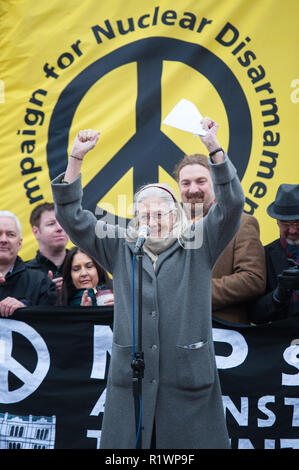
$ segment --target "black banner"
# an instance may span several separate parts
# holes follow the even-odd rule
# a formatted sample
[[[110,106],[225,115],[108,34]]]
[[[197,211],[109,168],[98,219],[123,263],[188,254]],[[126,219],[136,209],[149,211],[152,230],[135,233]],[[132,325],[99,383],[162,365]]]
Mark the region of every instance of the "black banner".
[[[231,447],[236,449],[272,449],[299,448],[299,325],[298,318],[293,318],[261,326],[238,326],[222,322],[214,322],[213,334],[218,368],[221,384],[227,424],[231,441]]]
[[[113,311],[112,307],[77,307],[71,309],[62,307],[48,308],[35,307],[15,314],[11,319],[0,319],[0,430],[0,448],[54,449],[95,449],[99,447],[100,434],[105,396],[105,386],[109,360],[109,354],[112,337],[111,323]]]
[[[111,353],[113,309],[109,307],[45,308],[35,307],[17,312],[12,318],[0,318],[0,449],[99,449],[106,390],[105,386]],[[238,326],[218,321],[212,322],[217,364],[222,388],[223,400],[232,449],[268,449],[299,448],[299,324],[295,318],[262,326]]]

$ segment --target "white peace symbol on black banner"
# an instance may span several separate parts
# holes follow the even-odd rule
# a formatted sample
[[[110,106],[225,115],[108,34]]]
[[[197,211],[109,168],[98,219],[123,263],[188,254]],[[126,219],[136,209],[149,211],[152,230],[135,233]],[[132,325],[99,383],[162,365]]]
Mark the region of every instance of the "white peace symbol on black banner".
[[[46,344],[42,337],[30,326],[26,323],[14,320],[0,319],[0,403],[15,403],[23,400],[35,391],[43,381],[50,367],[50,358],[48,349]],[[13,357],[13,336],[15,333],[24,336],[31,344],[36,354],[35,366],[33,371],[29,370],[19,361]],[[23,385],[10,391],[9,382],[9,374],[13,374]]]

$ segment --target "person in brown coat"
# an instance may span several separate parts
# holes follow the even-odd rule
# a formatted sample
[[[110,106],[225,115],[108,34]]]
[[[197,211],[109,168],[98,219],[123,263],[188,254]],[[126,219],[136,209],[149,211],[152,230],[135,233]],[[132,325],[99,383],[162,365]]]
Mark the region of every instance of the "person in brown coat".
[[[266,285],[266,270],[264,249],[260,239],[259,223],[254,216],[243,213],[239,230],[221,254],[213,268],[212,293],[212,310],[213,316],[233,323],[248,324],[249,320],[247,312],[246,303],[264,294]],[[185,156],[175,168],[174,175],[179,187],[181,198],[188,217],[194,221],[207,214],[216,201],[207,157],[199,154]]]

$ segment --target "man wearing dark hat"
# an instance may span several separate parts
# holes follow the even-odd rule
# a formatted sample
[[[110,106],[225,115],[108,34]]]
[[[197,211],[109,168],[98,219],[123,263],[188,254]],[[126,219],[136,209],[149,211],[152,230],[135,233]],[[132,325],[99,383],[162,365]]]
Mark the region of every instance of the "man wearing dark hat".
[[[281,184],[278,189],[275,200],[268,206],[267,211],[268,215],[276,220],[280,231],[280,238],[267,245],[265,248],[267,271],[267,277],[266,294],[254,302],[250,306],[250,319],[255,323],[276,320],[299,314],[299,185]]]

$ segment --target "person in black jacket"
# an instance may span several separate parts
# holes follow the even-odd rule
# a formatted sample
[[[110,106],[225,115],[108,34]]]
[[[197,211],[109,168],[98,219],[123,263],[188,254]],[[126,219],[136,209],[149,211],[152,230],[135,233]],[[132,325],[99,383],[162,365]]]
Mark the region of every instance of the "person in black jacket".
[[[51,280],[55,283],[57,289],[58,295],[60,295],[63,281],[62,276],[64,263],[67,252],[66,246],[69,238],[56,219],[54,209],[54,203],[49,202],[45,202],[36,206],[31,213],[30,218],[30,223],[32,227],[32,231],[38,243],[39,250],[37,250],[35,258],[27,261],[26,266],[32,269],[41,271],[48,275]]]
[[[28,269],[18,254],[22,246],[21,226],[17,217],[12,213],[8,211],[0,211],[0,315],[6,317],[12,315],[16,309],[36,305],[55,305],[57,298],[57,294],[55,284],[42,272]]]
[[[267,211],[268,215],[276,219],[280,233],[280,238],[272,242],[265,247],[267,274],[266,294],[250,304],[249,309],[250,320],[254,323],[262,323],[281,319],[299,314],[299,185],[281,184],[278,189],[276,196],[275,201],[268,206]]]

